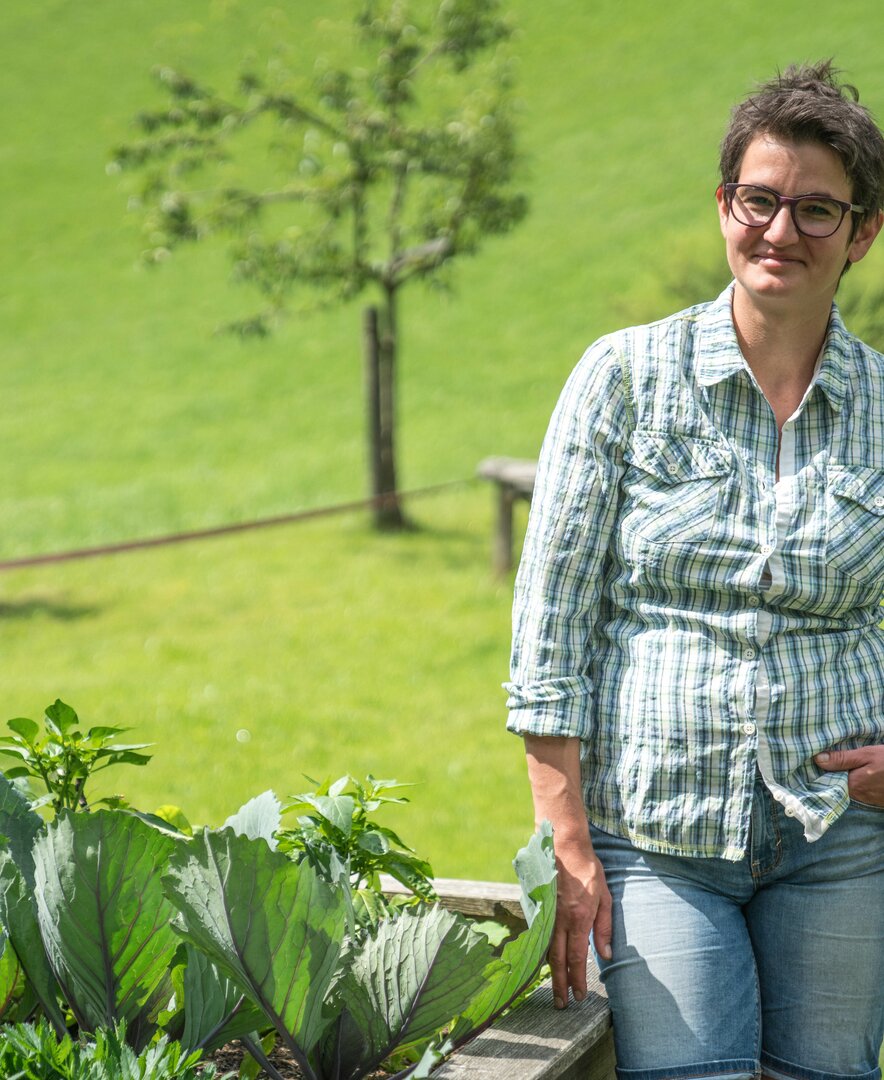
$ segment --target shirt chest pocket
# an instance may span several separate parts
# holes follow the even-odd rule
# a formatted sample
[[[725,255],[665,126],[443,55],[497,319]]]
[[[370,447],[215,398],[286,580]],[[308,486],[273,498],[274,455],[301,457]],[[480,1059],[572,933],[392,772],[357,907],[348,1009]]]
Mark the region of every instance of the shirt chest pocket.
[[[706,440],[687,436],[636,430],[624,456],[628,466],[623,481],[625,498],[620,526],[646,540],[659,544],[700,543],[707,539],[718,515],[727,476],[732,472],[732,459],[728,447]]]
[[[860,466],[829,466],[827,480],[826,511],[826,560],[828,566],[862,582],[873,583],[884,577],[884,470]]]

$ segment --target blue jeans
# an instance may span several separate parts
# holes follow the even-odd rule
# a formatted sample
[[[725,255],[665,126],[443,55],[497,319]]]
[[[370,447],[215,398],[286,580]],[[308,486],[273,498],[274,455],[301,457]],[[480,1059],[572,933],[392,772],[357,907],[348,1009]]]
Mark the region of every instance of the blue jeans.
[[[753,802],[749,850],[742,862],[663,855],[637,850],[628,840],[591,828],[594,847],[604,866],[613,901],[613,960],[596,957],[612,1008],[619,1080],[670,1080],[715,1077],[719,1080],[748,1080],[762,1072],[779,1080],[880,1080],[878,1057],[884,1035],[884,810],[856,803],[818,840],[808,844],[798,821],[786,816],[759,779]]]

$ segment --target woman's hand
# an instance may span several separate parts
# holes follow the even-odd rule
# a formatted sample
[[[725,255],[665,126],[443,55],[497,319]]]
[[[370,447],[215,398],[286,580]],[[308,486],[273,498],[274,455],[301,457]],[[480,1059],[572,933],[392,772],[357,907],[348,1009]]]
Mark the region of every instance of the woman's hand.
[[[561,844],[556,847],[556,862],[558,871],[556,917],[548,956],[551,969],[554,1000],[557,1008],[566,1008],[570,988],[576,1001],[582,1001],[586,994],[586,967],[590,932],[593,931],[595,948],[607,960],[611,955],[611,900],[602,866],[587,836],[584,844]]]
[[[558,872],[556,917],[549,952],[554,998],[557,1008],[566,1008],[570,990],[578,1002],[586,996],[586,966],[590,931],[594,934],[595,947],[601,956],[610,959],[611,921],[611,901],[602,866],[593,850],[583,801],[580,771],[580,746],[577,738],[526,736],[525,743],[536,821],[549,820],[553,826],[556,863]]]
[[[848,771],[848,790],[851,797],[859,801],[884,808],[884,745],[872,745],[850,750],[832,750],[815,755],[815,761],[819,767],[827,771]]]

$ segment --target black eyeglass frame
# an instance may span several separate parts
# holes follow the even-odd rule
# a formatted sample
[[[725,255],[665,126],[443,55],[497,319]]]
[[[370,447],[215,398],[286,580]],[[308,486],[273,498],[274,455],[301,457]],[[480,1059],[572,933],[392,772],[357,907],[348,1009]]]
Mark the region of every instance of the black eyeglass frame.
[[[787,205],[793,222],[798,232],[802,235],[812,239],[820,239],[827,238],[837,232],[848,212],[865,213],[866,207],[841,201],[828,195],[816,195],[809,193],[794,197],[785,196],[762,184],[737,183],[725,183],[723,186],[729,210],[740,224],[750,228],[765,228],[773,221],[783,205]],[[805,199],[824,199],[840,208],[841,216],[834,228],[829,233],[807,233],[798,222],[796,211],[797,205]],[[734,198],[738,188],[749,188],[765,192],[774,197],[776,203],[769,217],[765,222],[753,223],[744,222],[734,210]]]

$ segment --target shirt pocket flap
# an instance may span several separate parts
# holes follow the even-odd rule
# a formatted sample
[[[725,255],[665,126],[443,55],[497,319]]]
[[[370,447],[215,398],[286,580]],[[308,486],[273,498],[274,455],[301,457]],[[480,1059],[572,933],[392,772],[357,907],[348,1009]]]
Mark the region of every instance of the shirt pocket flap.
[[[829,491],[834,495],[854,502],[875,515],[884,516],[884,470],[866,466],[830,466],[828,470],[828,481]]]
[[[729,474],[732,465],[730,450],[726,447],[708,440],[686,436],[637,430],[633,434],[630,444],[624,455],[626,462],[668,484],[675,484],[690,480],[719,477]]]

